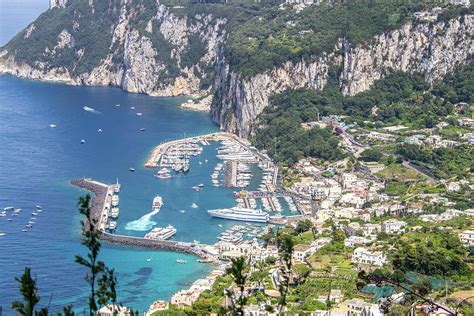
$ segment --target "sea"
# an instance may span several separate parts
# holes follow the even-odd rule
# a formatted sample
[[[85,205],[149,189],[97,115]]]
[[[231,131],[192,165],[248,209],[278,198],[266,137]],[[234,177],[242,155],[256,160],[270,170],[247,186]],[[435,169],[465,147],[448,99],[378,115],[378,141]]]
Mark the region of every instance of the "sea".
[[[158,180],[153,177],[154,170],[144,168],[145,160],[155,146],[169,140],[214,132],[219,129],[210,119],[208,114],[183,110],[177,106],[186,99],[180,98],[155,98],[143,95],[126,93],[117,88],[103,87],[77,87],[16,78],[11,76],[0,76],[0,210],[9,206],[22,209],[18,216],[0,217],[0,305],[4,315],[12,315],[11,302],[20,298],[16,277],[20,277],[26,267],[30,267],[37,281],[41,307],[50,305],[54,311],[72,303],[76,311],[84,311],[87,292],[84,269],[74,262],[75,254],[85,255],[84,247],[80,243],[80,215],[77,209],[78,198],[87,193],[71,185],[69,180],[80,177],[90,177],[106,183],[121,182],[120,211],[117,233],[141,237],[154,226],[174,225],[178,231],[174,240],[214,243],[218,234],[236,223],[215,219],[206,214],[208,209],[234,206],[233,189],[211,186],[211,173],[218,162],[216,155],[217,142],[204,147],[203,154],[192,158],[189,174],[174,175],[170,180]],[[176,291],[187,288],[197,279],[206,276],[214,267],[196,261],[197,257],[173,252],[144,250],[103,245],[99,258],[116,270],[118,278],[118,302],[141,312],[146,311],[151,303],[157,299],[169,299]],[[0,45],[4,44],[43,11],[47,9],[48,0],[0,0]],[[152,200],[157,195],[163,196],[164,205],[157,215],[150,214]],[[44,211],[38,214],[32,229],[22,232],[36,208],[40,204]],[[200,183],[206,185],[202,191],[196,192],[190,188]],[[176,259],[186,259],[186,264],[177,264]],[[84,105],[93,108],[92,112],[83,110]],[[190,207],[194,202],[198,208]]]

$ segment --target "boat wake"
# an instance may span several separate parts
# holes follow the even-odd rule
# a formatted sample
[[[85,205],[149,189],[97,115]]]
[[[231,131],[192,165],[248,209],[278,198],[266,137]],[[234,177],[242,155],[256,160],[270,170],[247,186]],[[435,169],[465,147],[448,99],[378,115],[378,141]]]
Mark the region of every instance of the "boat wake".
[[[152,229],[152,228],[158,223],[150,219],[160,211],[158,210],[154,211],[151,211],[151,212],[144,215],[138,219],[133,221],[128,222],[125,227],[126,230],[141,231],[147,231]]]
[[[86,106],[84,106],[83,109],[88,112],[96,114],[102,114],[101,112],[94,109],[90,107]]]

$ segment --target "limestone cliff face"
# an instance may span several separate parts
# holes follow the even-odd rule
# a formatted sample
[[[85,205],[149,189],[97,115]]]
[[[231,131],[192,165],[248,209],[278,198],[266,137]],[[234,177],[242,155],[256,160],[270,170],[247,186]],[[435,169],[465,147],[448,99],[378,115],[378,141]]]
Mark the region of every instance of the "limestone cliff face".
[[[395,30],[381,34],[362,44],[354,45],[344,39],[339,40],[333,51],[306,60],[292,61],[251,77],[243,77],[226,62],[223,52],[227,37],[226,19],[209,14],[179,15],[157,2],[150,2],[152,6],[144,9],[143,5],[127,0],[105,2],[93,1],[51,0],[55,7],[47,13],[57,19],[64,13],[62,24],[52,33],[48,25],[48,20],[41,22],[41,18],[30,25],[0,51],[0,73],[8,73],[21,77],[63,82],[75,85],[117,86],[129,92],[161,96],[194,95],[214,95],[211,107],[211,117],[224,130],[246,137],[251,135],[253,122],[268,104],[271,96],[288,88],[308,88],[320,91],[326,85],[330,67],[340,67],[339,85],[343,94],[352,95],[369,89],[375,81],[394,71],[424,74],[428,83],[441,78],[456,67],[469,61],[472,55],[473,15],[454,18],[447,22],[410,22]],[[84,43],[84,33],[92,15],[105,11],[104,18],[113,16],[104,29],[103,43]],[[46,45],[35,50],[24,51],[30,42]],[[35,37],[45,32],[52,35],[46,40]]]
[[[140,8],[128,5],[127,1],[123,1],[117,22],[111,26],[111,40],[108,54],[91,71],[81,72],[74,71],[81,65],[84,54],[92,48],[75,46],[74,33],[82,27],[78,21],[72,21],[71,30],[62,30],[57,36],[56,43],[46,47],[42,57],[46,56],[53,60],[61,57],[60,50],[67,49],[74,51],[74,61],[69,61],[70,67],[56,66],[54,62],[21,62],[16,60],[16,53],[8,51],[8,45],[0,54],[0,73],[7,73],[22,77],[52,81],[59,81],[74,85],[109,86],[118,86],[129,92],[161,96],[193,95],[209,93],[210,85],[203,87],[203,82],[211,80],[215,63],[221,57],[218,53],[225,40],[225,19],[216,18],[211,15],[197,15],[191,19],[173,14],[163,5],[157,4],[157,10],[148,21],[145,29],[141,29],[132,22]],[[183,61],[183,56],[196,46],[196,41],[199,41],[200,55],[191,60]],[[38,31],[33,22],[25,31],[24,40],[28,39],[33,33]],[[54,10],[65,10],[66,1],[55,1]],[[89,6],[94,10],[92,1]],[[155,41],[161,38],[162,42]]]
[[[225,130],[247,138],[251,134],[253,121],[267,105],[271,96],[287,88],[295,88],[306,87],[320,91],[326,84],[329,66],[333,65],[341,67],[340,88],[345,95],[353,95],[369,89],[375,81],[394,71],[415,72],[424,74],[428,82],[439,79],[460,65],[469,62],[472,57],[473,15],[453,19],[446,23],[408,23],[399,29],[375,37],[368,43],[352,47],[349,41],[343,41],[335,48],[334,53],[316,58],[314,62],[301,61],[294,63],[288,62],[281,66],[249,78],[241,78],[239,74],[232,71],[228,65],[222,64],[215,82],[216,93],[211,111],[212,118]]]

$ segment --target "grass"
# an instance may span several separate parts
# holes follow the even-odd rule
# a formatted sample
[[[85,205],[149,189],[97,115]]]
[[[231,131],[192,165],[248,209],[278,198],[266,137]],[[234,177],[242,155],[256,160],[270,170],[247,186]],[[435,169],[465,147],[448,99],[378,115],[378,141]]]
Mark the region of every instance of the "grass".
[[[385,179],[389,180],[402,181],[406,181],[423,180],[427,178],[426,176],[421,174],[414,170],[407,168],[400,164],[396,163],[391,163],[393,164],[388,165],[385,169],[375,174]]]
[[[310,245],[313,240],[314,242],[314,238],[313,235],[311,231],[307,231],[302,233],[297,236],[293,237],[293,241],[295,245],[300,244]]]
[[[474,290],[466,290],[462,291],[458,291],[451,294],[451,297],[457,300],[463,300],[469,297],[471,297],[467,300],[471,303],[474,303]]]

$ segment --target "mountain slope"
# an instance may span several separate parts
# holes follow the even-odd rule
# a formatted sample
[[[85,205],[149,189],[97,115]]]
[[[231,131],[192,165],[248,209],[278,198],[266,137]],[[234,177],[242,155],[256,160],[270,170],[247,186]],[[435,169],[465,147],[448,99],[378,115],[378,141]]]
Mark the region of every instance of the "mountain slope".
[[[268,104],[270,97],[289,88],[307,88],[321,91],[327,82],[329,68],[339,69],[339,87],[344,94],[353,95],[368,89],[378,80],[395,71],[423,74],[427,82],[431,83],[443,77],[457,67],[468,62],[472,54],[473,18],[470,8],[456,7],[434,8],[439,2],[418,1],[402,4],[386,0],[378,1],[374,4],[356,0],[309,6],[300,11],[288,5],[232,2],[224,4],[188,3],[181,1],[176,6],[174,1],[134,0],[124,1],[71,0],[55,2],[55,7],[43,14],[0,50],[0,72],[28,78],[59,81],[77,85],[109,85],[121,87],[126,91],[161,96],[214,94],[210,116],[224,129],[246,137],[252,134],[253,121]]]

